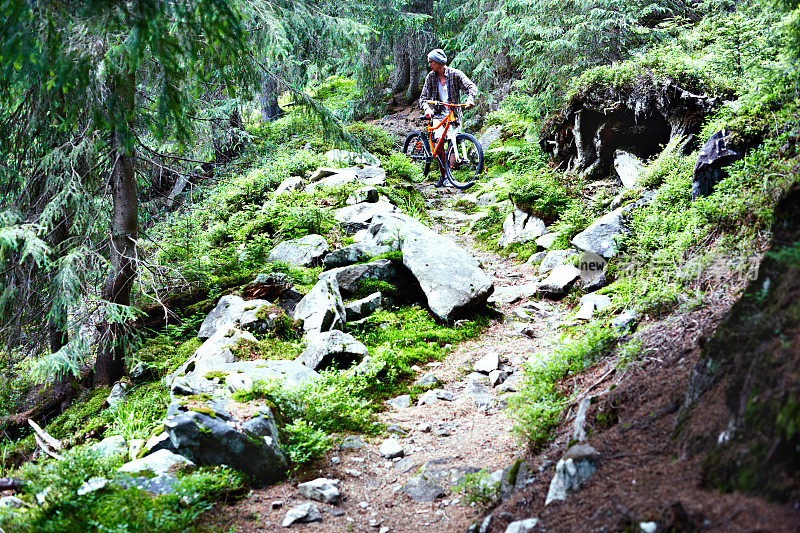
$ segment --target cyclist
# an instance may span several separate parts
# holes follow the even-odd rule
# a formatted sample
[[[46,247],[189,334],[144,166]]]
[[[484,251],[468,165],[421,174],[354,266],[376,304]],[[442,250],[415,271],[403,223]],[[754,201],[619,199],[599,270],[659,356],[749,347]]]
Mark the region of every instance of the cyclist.
[[[469,109],[475,106],[475,97],[477,93],[477,86],[461,71],[452,67],[446,67],[447,57],[442,49],[435,49],[427,54],[429,68],[432,70],[426,76],[420,100],[420,105],[427,120],[432,118],[441,120],[447,113],[447,109],[443,106],[433,106],[427,103],[428,100],[459,104],[461,92],[466,92],[468,96],[465,106]],[[451,123],[448,138],[452,131],[453,138],[458,132],[463,114],[461,108],[454,108],[455,120]],[[445,169],[439,164],[440,178],[435,186],[440,186],[444,183],[445,175]],[[433,132],[437,141],[442,136],[444,125]],[[433,154],[435,158],[437,154]]]

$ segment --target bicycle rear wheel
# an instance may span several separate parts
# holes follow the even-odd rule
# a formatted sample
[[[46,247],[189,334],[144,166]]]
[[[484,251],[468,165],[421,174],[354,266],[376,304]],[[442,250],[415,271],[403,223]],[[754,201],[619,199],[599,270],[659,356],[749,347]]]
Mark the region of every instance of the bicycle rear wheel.
[[[414,131],[408,134],[404,142],[402,152],[408,157],[421,169],[423,176],[427,176],[430,170],[431,164],[431,153],[426,136],[422,132]]]
[[[483,171],[483,151],[481,146],[475,137],[469,134],[461,133],[456,136],[455,145],[450,141],[445,159],[445,164],[447,176],[452,185],[460,189],[466,189],[473,185]]]

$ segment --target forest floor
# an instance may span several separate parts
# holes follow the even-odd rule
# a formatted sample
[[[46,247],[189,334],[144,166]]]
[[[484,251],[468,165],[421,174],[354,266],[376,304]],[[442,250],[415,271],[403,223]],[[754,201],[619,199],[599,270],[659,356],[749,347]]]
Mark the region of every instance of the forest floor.
[[[297,483],[321,477],[341,479],[342,500],[336,505],[316,503],[322,514],[322,522],[292,525],[293,530],[308,531],[403,532],[407,531],[464,532],[472,523],[483,521],[486,511],[465,502],[455,487],[445,484],[448,493],[430,503],[416,502],[398,490],[421,469],[463,471],[470,468],[491,471],[509,466],[517,457],[528,460],[531,478],[528,484],[494,509],[486,531],[502,533],[510,522],[531,517],[539,518],[538,531],[639,531],[641,521],[657,521],[660,530],[753,531],[800,531],[800,512],[786,505],[769,504],[760,499],[703,488],[699,459],[688,457],[673,438],[676,416],[700,353],[699,340],[712,334],[740,293],[741,286],[723,283],[708,293],[701,308],[643,320],[639,326],[643,357],[633,365],[621,366],[617,357],[607,358],[562,382],[561,387],[580,398],[587,394],[594,398],[587,421],[601,411],[614,414],[610,427],[590,434],[588,443],[602,454],[600,468],[582,489],[563,502],[543,505],[555,464],[571,443],[577,401],[568,408],[553,441],[533,455],[513,433],[513,424],[502,404],[482,409],[465,391],[473,364],[491,352],[516,368],[516,380],[522,376],[521,363],[559,341],[561,326],[572,323],[573,311],[566,302],[540,301],[532,307],[514,295],[523,287],[538,280],[536,267],[488,251],[464,231],[469,221],[454,205],[462,192],[450,188],[436,189],[428,181],[417,187],[426,199],[430,227],[454,239],[480,261],[496,286],[492,302],[497,314],[480,337],[457,345],[443,360],[418,370],[418,378],[431,370],[456,399],[400,409],[389,407],[378,416],[382,424],[400,426],[408,435],[399,439],[406,457],[389,462],[379,455],[380,444],[391,435],[357,436],[360,447],[331,450],[308,469],[284,483],[253,491],[228,505],[220,505],[205,515],[202,527],[209,530],[282,531],[281,523],[290,508],[309,501],[298,492]],[[416,109],[409,108],[376,122],[394,136],[418,128]]]
[[[323,522],[293,525],[294,529],[320,531],[406,531],[417,529],[428,531],[462,531],[480,517],[479,509],[461,501],[460,495],[453,490],[432,503],[416,502],[397,490],[424,466],[437,469],[485,469],[491,472],[506,467],[525,454],[525,448],[512,433],[513,423],[502,406],[478,407],[473,397],[463,393],[473,364],[488,354],[497,353],[501,360],[512,364],[521,379],[521,363],[558,338],[557,326],[568,318],[565,309],[557,303],[541,304],[542,310],[526,309],[539,314],[540,319],[523,322],[529,329],[526,335],[517,332],[523,324],[515,313],[523,303],[504,296],[504,290],[536,282],[536,268],[484,250],[463,229],[462,213],[449,207],[463,192],[450,188],[435,189],[430,183],[420,184],[420,192],[425,196],[432,228],[451,237],[480,261],[495,285],[495,309],[499,312],[479,338],[461,343],[448,353],[444,360],[419,369],[417,378],[432,370],[444,389],[453,393],[454,401],[439,400],[431,404],[398,409],[391,407],[379,414],[380,421],[388,426],[397,425],[409,434],[400,440],[406,456],[400,461],[387,461],[378,454],[379,446],[389,435],[376,437],[358,436],[365,446],[355,449],[334,449],[295,479],[250,493],[232,505],[218,508],[207,517],[206,524],[216,529],[235,526],[237,531],[270,531],[283,529],[280,524],[289,509],[308,500],[299,494],[297,483],[321,477],[341,480],[342,500],[336,505],[316,503],[323,515]]]

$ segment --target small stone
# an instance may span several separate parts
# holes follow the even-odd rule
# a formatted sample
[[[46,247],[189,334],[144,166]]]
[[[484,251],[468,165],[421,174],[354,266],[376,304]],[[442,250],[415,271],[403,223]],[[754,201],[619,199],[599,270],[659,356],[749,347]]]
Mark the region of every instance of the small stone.
[[[642,533],[654,533],[657,531],[658,525],[656,522],[651,521],[647,522],[640,522],[639,527]]]
[[[385,526],[380,528],[379,533],[389,533],[390,529],[389,527],[385,527]]]
[[[499,355],[496,353],[491,353],[486,355],[477,362],[476,362],[472,369],[476,372],[480,372],[486,374],[490,373],[492,370],[496,370],[499,365]]]
[[[341,463],[341,459],[337,456],[335,456],[331,458],[331,463],[335,465]]]
[[[426,422],[421,422],[417,427],[417,431],[424,432],[422,433],[429,432],[430,432],[432,428],[431,424]]]
[[[406,494],[416,501],[427,502],[432,502],[437,498],[445,494],[444,489],[434,483],[427,481],[421,474],[413,477],[404,485],[398,490]]]
[[[350,436],[345,438],[340,446],[340,450],[354,450],[366,448],[366,444],[359,438],[354,436]]]
[[[358,503],[358,506],[363,509],[367,509],[369,507],[369,503],[366,501],[362,501]]]
[[[322,521],[322,516],[317,506],[312,503],[304,503],[293,508],[287,512],[282,523],[282,527],[290,527],[295,523],[308,523]]]
[[[84,483],[77,491],[77,496],[82,496],[102,489],[108,485],[108,479],[101,477],[93,477]]]
[[[362,474],[362,472],[358,470],[354,469],[348,469],[345,469],[345,473],[354,477],[360,477]]]
[[[508,378],[508,373],[504,371],[497,369],[489,373],[489,386],[496,387],[504,382]]]
[[[446,437],[451,435],[451,432],[449,428],[445,427],[440,427],[440,428],[435,429],[434,434],[439,437]]]
[[[413,383],[413,386],[424,388],[426,389],[440,387],[442,382],[435,376],[433,372],[428,372],[423,376],[419,379]]]
[[[282,500],[276,500],[271,502],[271,508],[274,509],[279,509],[283,507],[284,503],[284,501]]]
[[[612,326],[621,332],[628,331],[634,331],[637,325],[638,317],[636,313],[631,311],[626,311],[612,319]]]
[[[339,487],[341,482],[335,479],[319,478],[312,481],[298,484],[299,491],[304,497],[324,503],[329,503],[334,504],[338,502],[340,497]]]
[[[538,519],[534,518],[529,518],[527,519],[513,522],[508,525],[504,533],[529,533],[533,531],[536,527],[538,523]]]
[[[404,457],[404,452],[399,442],[396,438],[391,438],[384,441],[381,445],[379,449],[379,454],[383,457],[389,459],[397,457]]]
[[[1,498],[0,499],[0,509],[14,509],[23,507],[27,505],[24,501],[17,497],[13,496],[6,496]]]
[[[372,519],[369,521],[369,525],[372,527],[376,528],[380,526],[381,521],[377,519]]]
[[[385,403],[393,407],[400,409],[407,408],[411,406],[411,395],[402,395],[395,398],[386,401]]]
[[[329,508],[325,509],[328,513],[334,516],[341,516],[345,514],[345,511],[335,508]]]
[[[386,431],[390,434],[394,434],[398,435],[402,437],[406,436],[408,432],[406,430],[395,424],[388,426]]]

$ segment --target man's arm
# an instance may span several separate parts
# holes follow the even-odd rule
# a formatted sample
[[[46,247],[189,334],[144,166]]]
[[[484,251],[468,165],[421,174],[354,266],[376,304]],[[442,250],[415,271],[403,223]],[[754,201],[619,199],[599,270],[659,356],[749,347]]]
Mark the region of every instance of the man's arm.
[[[432,117],[434,113],[431,105],[426,103],[426,100],[433,100],[432,95],[429,94],[429,87],[428,78],[431,74],[430,72],[426,77],[423,86],[422,92],[419,100],[420,106],[423,111],[424,115],[428,118]]]

